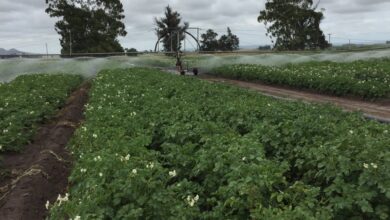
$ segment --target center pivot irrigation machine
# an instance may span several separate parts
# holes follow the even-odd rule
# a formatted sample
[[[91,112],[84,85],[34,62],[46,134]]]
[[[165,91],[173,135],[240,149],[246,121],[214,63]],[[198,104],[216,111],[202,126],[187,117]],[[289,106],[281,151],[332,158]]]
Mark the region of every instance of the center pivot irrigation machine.
[[[181,75],[185,75],[185,73],[190,71],[192,68],[192,72],[194,75],[198,75],[198,67],[194,66],[190,67],[188,63],[185,64],[185,67],[183,67],[182,57],[184,54],[181,50],[180,52],[181,44],[181,35],[184,34],[184,37],[188,35],[189,36],[196,42],[197,46],[197,50],[199,53],[201,46],[200,48],[199,37],[199,28],[187,28],[189,29],[193,29],[197,30],[197,37],[185,30],[173,29],[170,31],[158,36],[158,39],[155,45],[155,49],[154,50],[155,52],[159,52],[159,46],[163,39],[169,35],[169,39],[167,39],[171,41],[171,51],[169,52],[168,53],[176,57],[176,69]],[[173,41],[174,37],[177,37],[177,45],[175,49],[173,47]]]

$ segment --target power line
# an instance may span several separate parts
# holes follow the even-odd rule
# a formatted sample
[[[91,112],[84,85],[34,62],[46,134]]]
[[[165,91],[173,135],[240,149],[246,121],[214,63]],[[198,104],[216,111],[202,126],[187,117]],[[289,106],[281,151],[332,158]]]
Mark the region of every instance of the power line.
[[[48,44],[46,42],[45,47],[46,45],[46,51],[47,59],[49,57],[48,53],[49,55],[48,50]]]
[[[365,39],[367,40],[360,39],[346,38],[336,37],[332,37],[336,39],[349,40],[355,41],[368,42],[383,42],[386,40],[369,40]]]

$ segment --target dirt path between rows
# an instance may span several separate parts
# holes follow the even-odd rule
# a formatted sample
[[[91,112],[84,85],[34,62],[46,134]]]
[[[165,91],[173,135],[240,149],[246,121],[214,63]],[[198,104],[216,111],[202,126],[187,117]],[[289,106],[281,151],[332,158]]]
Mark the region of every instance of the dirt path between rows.
[[[45,219],[47,212],[45,205],[48,200],[52,203],[56,200],[59,194],[64,194],[68,183],[67,180],[70,172],[71,164],[70,162],[71,158],[69,153],[65,147],[72,136],[75,130],[83,119],[83,108],[88,99],[88,92],[91,84],[87,82],[71,94],[65,105],[54,118],[53,120],[42,126],[39,130],[32,143],[28,145],[22,153],[11,153],[3,155],[3,162],[2,166],[7,170],[9,174],[8,178],[2,180],[0,188],[0,219],[9,220],[40,220]]]
[[[274,97],[292,100],[300,100],[308,102],[319,103],[330,103],[340,107],[348,111],[362,111],[366,117],[384,122],[390,123],[390,101],[383,101],[379,103],[360,101],[362,100],[354,100],[346,98],[317,94],[309,92],[297,90],[275,86],[266,85],[264,84],[247,82],[211,76],[209,75],[203,74],[199,76],[202,79],[212,82],[218,82],[225,83],[233,85],[258,91],[265,95]]]

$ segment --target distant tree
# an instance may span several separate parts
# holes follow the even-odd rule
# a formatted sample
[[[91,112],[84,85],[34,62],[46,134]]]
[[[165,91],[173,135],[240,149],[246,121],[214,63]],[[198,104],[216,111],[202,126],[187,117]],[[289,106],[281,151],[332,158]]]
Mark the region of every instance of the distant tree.
[[[319,3],[314,5],[313,0],[267,0],[265,6],[265,10],[260,11],[260,15],[258,18],[258,22],[262,22],[266,25],[271,24],[267,28],[267,36],[269,36],[274,44],[274,48],[281,50],[295,50],[314,49],[319,48],[323,49],[329,46],[321,29],[320,28],[320,23],[324,17],[323,13],[316,11]]]
[[[60,19],[55,25],[55,30],[61,35],[60,42],[62,47],[61,54],[69,54],[70,44],[72,45],[72,53],[103,52],[123,52],[123,48],[119,43],[117,36],[126,36],[125,26],[122,21],[124,18],[123,11],[123,6],[120,0],[46,0],[47,7],[46,12],[52,17],[59,17]]]
[[[219,48],[220,50],[225,51],[231,51],[239,49],[239,38],[235,35],[233,35],[230,28],[228,26],[227,31],[227,35],[222,35],[218,42]]]
[[[210,28],[207,32],[201,35],[201,50],[206,51],[215,51],[219,49],[219,44],[217,38],[218,34],[211,29]]]
[[[125,51],[127,54],[127,56],[137,56],[138,54],[136,53],[138,53],[137,49],[133,48],[129,48],[131,49],[125,49]]]
[[[258,50],[270,50],[273,48],[269,45],[265,45],[264,46],[260,46],[259,45]]]
[[[185,38],[185,31],[189,28],[189,23],[185,22],[181,25],[182,18],[178,12],[172,10],[172,8],[168,5],[165,9],[165,16],[161,18],[155,18],[156,29],[156,33],[158,37],[162,37],[163,45],[165,51],[171,51],[171,50],[175,52],[181,49],[181,43]],[[179,47],[178,44],[178,34],[180,35],[179,40]]]

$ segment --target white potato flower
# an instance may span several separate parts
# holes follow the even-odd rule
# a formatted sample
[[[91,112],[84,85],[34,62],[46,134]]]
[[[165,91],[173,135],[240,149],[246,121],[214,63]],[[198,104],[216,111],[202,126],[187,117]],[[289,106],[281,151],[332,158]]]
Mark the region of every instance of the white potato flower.
[[[67,202],[69,199],[69,195],[67,192],[63,198],[60,194],[59,194],[57,198],[57,201],[59,204],[60,207],[63,202]]]
[[[199,195],[197,195],[194,197],[193,197],[189,195],[188,195],[186,200],[190,207],[192,207],[196,204],[199,199]]]
[[[169,176],[174,177],[178,176],[177,175],[176,170],[171,171],[169,172]]]
[[[147,164],[146,167],[146,168],[153,169],[154,168],[154,164],[155,163],[151,162]]]

